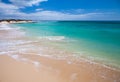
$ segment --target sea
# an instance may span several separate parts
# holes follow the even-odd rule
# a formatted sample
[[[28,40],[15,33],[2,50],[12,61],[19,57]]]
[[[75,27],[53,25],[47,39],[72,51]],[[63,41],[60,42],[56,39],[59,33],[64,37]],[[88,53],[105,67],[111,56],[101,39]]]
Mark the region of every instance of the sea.
[[[58,48],[62,50],[60,51],[65,50],[69,52],[74,53],[76,57],[84,57],[90,60],[100,63],[118,68],[120,68],[120,21],[38,21],[34,23],[12,24],[14,28],[18,27],[22,30],[25,31],[26,36],[31,37],[33,37],[33,39],[37,38],[41,40],[45,40],[49,42],[47,43],[52,45],[50,46],[56,46],[54,47]],[[60,55],[58,54],[57,54],[55,55]],[[68,55],[67,53],[66,56]]]

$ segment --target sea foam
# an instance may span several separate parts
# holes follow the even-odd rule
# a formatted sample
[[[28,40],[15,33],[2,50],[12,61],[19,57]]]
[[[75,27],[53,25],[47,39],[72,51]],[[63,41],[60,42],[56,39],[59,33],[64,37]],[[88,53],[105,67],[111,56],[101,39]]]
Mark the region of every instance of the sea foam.
[[[53,41],[62,41],[66,39],[65,36],[46,36],[42,37],[38,37],[38,39],[48,40]]]

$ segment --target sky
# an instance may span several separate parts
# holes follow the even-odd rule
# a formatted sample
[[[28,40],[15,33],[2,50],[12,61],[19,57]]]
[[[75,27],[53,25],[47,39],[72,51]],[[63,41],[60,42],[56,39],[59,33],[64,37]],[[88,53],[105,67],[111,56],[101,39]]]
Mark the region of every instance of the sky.
[[[19,19],[42,20],[120,20],[120,0],[0,0],[0,19]]]

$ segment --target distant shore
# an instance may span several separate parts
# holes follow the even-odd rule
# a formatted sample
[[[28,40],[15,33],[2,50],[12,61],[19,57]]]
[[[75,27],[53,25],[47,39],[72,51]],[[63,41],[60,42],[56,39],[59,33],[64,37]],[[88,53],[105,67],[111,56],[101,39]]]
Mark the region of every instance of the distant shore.
[[[1,21],[0,19],[0,23],[10,24],[13,23],[33,23],[35,21],[31,20],[27,20],[15,19],[2,19]]]

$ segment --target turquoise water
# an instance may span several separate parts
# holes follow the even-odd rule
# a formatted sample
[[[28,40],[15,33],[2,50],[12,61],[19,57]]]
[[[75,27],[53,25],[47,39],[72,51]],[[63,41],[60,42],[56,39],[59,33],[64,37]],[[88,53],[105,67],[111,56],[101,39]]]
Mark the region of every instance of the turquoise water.
[[[93,58],[99,61],[105,62],[114,65],[120,66],[120,22],[116,21],[42,21],[44,22],[33,23],[19,24],[15,24],[20,27],[24,30],[25,30],[27,35],[29,36],[36,37],[49,37],[53,38],[54,36],[58,40],[64,39],[67,42],[59,42],[57,43],[58,47],[60,47],[64,49],[69,50],[75,53],[79,53],[83,55],[84,56],[88,56],[89,58]]]

